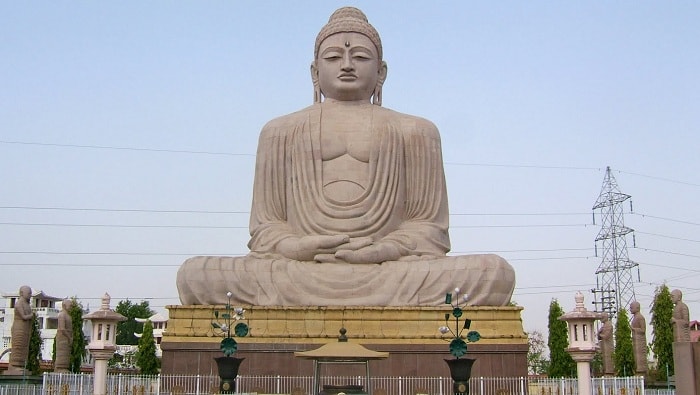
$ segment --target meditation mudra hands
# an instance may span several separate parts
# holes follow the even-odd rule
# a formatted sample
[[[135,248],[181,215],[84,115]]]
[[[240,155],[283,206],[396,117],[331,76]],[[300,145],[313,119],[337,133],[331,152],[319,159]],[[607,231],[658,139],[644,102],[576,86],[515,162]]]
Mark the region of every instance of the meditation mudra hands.
[[[277,247],[278,252],[286,258],[301,261],[314,261],[322,263],[337,263],[341,262],[352,263],[364,263],[375,264],[383,262],[396,260],[402,256],[401,252],[398,246],[390,242],[382,242],[374,243],[371,237],[360,237],[352,238],[347,235],[311,235],[313,236],[291,237],[281,240]]]

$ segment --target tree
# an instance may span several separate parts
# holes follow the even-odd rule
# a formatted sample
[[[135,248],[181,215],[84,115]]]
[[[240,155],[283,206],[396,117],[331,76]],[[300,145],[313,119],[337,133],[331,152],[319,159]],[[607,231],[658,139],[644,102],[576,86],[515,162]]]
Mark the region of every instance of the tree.
[[[633,375],[635,365],[630,323],[626,310],[621,309],[618,313],[615,331],[615,349],[613,357],[615,366],[616,375],[621,377]]]
[[[527,356],[528,368],[528,373],[538,375],[547,373],[549,365],[549,361],[547,354],[546,343],[543,334],[538,331],[533,331],[528,334],[528,352]]]
[[[33,314],[31,332],[29,342],[28,357],[27,355],[26,369],[33,375],[38,375],[40,372],[40,368],[42,359],[42,355],[41,351],[43,343],[40,332],[38,318],[36,314]]]
[[[86,354],[86,347],[87,343],[82,328],[84,310],[82,304],[73,296],[71,307],[69,311],[71,318],[73,333],[73,337],[71,351],[69,371],[73,373],[80,373],[82,364]]]
[[[143,332],[143,324],[136,322],[135,318],[148,318],[156,313],[152,310],[151,310],[147,301],[142,301],[137,305],[128,300],[120,301],[116,307],[115,311],[128,319],[118,323],[117,326],[117,330],[116,343],[119,345],[138,345],[138,338],[133,334]]]
[[[153,333],[153,325],[149,319],[144,325],[144,330],[138,342],[138,351],[136,357],[136,365],[140,368],[141,374],[148,375],[155,375],[159,373],[160,361],[156,355],[156,345]]]
[[[657,379],[663,381],[667,380],[667,367],[670,375],[674,375],[674,365],[672,348],[673,344],[673,330],[671,320],[672,318],[674,305],[668,287],[664,284],[656,289],[655,296],[652,304],[651,311],[652,316],[651,323],[653,330],[653,337],[651,345],[651,349],[655,356],[657,363]]]
[[[549,310],[549,320],[548,327],[549,331],[548,344],[550,352],[550,362],[547,374],[551,377],[573,377],[576,373],[576,365],[571,356],[566,350],[568,346],[568,336],[567,323],[558,319],[564,314],[564,312],[556,299],[552,299]]]

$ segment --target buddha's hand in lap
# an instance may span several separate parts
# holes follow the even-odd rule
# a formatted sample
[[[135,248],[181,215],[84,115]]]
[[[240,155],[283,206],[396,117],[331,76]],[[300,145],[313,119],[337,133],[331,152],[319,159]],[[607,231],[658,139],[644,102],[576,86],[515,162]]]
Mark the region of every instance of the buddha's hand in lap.
[[[277,252],[287,258],[300,261],[313,261],[315,257],[320,254],[332,254],[337,250],[339,246],[350,243],[351,238],[347,235],[312,235],[314,236],[291,237],[281,240],[277,246]]]
[[[370,245],[354,250],[341,249],[334,254],[336,259],[339,261],[355,264],[377,264],[388,261],[394,261],[399,259],[402,255],[398,247],[392,243],[384,243],[380,242],[375,244]]]

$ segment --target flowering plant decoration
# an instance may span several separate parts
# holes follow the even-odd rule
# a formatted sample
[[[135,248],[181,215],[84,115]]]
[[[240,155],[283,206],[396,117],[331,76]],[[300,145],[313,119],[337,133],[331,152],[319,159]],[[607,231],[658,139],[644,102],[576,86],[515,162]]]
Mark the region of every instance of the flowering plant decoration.
[[[480,340],[481,336],[479,332],[472,330],[467,332],[466,336],[462,336],[463,330],[470,330],[471,320],[465,317],[463,325],[460,328],[460,320],[463,315],[462,307],[467,306],[468,295],[464,294],[462,298],[463,305],[460,308],[459,288],[454,289],[455,296],[454,299],[457,303],[453,303],[453,297],[452,293],[446,293],[445,303],[452,306],[452,313],[445,313],[445,325],[440,327],[439,330],[442,335],[451,334],[452,336],[449,347],[450,352],[454,357],[458,359],[467,353],[467,343],[472,343]],[[454,317],[455,327],[454,332],[449,326],[450,316]]]
[[[232,335],[232,325],[233,327],[233,335],[239,337],[243,337],[247,336],[249,332],[249,328],[247,324],[243,322],[237,322],[243,320],[245,311],[242,307],[232,308],[231,305],[232,292],[227,292],[228,301],[224,312],[220,315],[218,311],[214,311],[214,316],[217,321],[212,322],[212,326],[218,335],[222,335],[225,337],[221,342],[220,348],[226,357],[232,356],[238,350],[238,345]]]

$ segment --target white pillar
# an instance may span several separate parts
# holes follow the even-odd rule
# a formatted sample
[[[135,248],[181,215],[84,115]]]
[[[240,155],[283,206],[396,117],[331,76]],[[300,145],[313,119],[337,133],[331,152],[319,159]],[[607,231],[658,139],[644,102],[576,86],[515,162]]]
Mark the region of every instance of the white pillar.
[[[107,392],[106,381],[108,369],[108,361],[112,356],[115,350],[91,350],[94,360],[93,395],[106,395]]]
[[[592,395],[591,379],[590,366],[590,361],[592,360],[593,354],[585,353],[577,354],[571,353],[573,359],[576,361],[577,365],[578,391],[578,395]],[[586,354],[588,355],[581,355]]]

